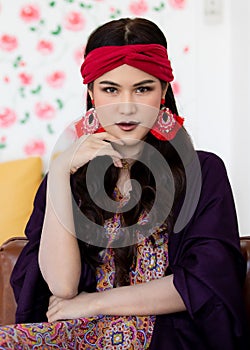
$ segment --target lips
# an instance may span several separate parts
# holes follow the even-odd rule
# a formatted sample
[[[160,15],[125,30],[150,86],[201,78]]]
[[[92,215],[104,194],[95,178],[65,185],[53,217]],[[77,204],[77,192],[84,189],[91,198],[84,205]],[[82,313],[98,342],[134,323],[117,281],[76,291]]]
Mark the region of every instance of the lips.
[[[116,123],[117,126],[124,131],[131,131],[135,129],[139,124],[139,122],[134,121],[131,121],[127,122],[122,122]]]

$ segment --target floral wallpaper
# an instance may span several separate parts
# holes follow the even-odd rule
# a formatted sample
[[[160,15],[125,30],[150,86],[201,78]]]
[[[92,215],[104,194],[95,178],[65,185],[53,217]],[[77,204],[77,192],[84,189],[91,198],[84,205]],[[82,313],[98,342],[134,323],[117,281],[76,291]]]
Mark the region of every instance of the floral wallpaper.
[[[84,46],[91,31],[101,24],[109,20],[124,17],[133,17],[140,16],[148,18],[156,22],[166,34],[171,49],[169,53],[174,69],[175,77],[173,88],[183,111],[192,99],[193,89],[188,82],[192,73],[192,31],[185,30],[185,26],[190,29],[190,16],[193,4],[187,0],[126,0],[122,1],[100,0],[62,0],[58,1],[40,0],[0,0],[0,162],[39,154],[43,158],[46,169],[53,146],[59,135],[69,123],[78,118],[85,112],[85,106],[86,90],[82,83],[79,69],[83,59]]]

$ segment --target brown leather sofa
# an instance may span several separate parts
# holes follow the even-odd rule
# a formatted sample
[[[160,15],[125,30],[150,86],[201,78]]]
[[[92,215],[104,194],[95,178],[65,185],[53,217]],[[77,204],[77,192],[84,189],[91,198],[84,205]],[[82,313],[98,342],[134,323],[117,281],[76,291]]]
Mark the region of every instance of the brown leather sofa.
[[[5,242],[0,248],[0,325],[14,324],[15,320],[15,313],[16,305],[12,289],[9,282],[11,272],[15,263],[17,258],[25,244],[27,243],[27,239],[23,237],[15,237],[17,238],[12,238]],[[246,307],[249,324],[249,331],[250,329],[250,236],[246,237],[241,237],[241,248],[244,256],[247,262],[247,274],[244,287],[244,296]]]

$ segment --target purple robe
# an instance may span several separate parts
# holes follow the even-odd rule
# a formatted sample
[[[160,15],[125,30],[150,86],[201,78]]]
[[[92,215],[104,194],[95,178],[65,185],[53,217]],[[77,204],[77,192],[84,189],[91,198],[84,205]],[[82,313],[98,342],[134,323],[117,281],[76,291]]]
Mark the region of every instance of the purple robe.
[[[222,350],[249,349],[245,312],[242,289],[246,270],[246,265],[240,250],[240,243],[234,202],[230,185],[224,164],[218,156],[207,152],[197,151],[201,168],[202,184],[200,196],[195,210],[187,225],[178,233],[169,233],[169,266],[166,274],[174,274],[174,284],[185,304],[187,311],[157,316],[150,348],[152,350],[203,350],[207,349]],[[29,240],[22,252],[16,264],[11,277],[11,282],[17,302],[16,322],[21,323],[46,321],[46,314],[50,293],[49,289],[41,274],[38,264],[38,251],[46,203],[46,176],[37,193],[34,204],[34,209],[26,228],[26,234]],[[96,281],[94,271],[86,264],[82,253],[82,272],[79,287],[79,292],[84,291],[91,292],[95,291]],[[176,208],[176,215],[180,212]]]

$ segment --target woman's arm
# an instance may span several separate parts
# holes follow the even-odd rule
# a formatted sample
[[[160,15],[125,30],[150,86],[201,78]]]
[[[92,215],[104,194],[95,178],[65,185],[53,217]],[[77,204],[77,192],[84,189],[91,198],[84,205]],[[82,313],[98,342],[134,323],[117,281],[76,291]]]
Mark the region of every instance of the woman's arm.
[[[94,316],[101,314],[110,315],[118,315],[122,316],[129,315],[153,315],[170,313],[184,311],[186,308],[179,294],[173,284],[173,274],[162,278],[145,283],[130,286],[126,286],[115,288],[101,292],[91,293],[82,293],[70,300],[66,300],[52,296],[50,300],[49,311],[48,309],[47,315],[49,322],[50,322],[62,319],[69,319]]]
[[[71,298],[77,295],[78,291],[78,286],[81,270],[81,260],[77,240],[74,234],[74,230],[71,200],[70,175],[56,164],[56,166],[51,168],[50,174],[48,175],[47,198],[45,217],[42,232],[39,253],[39,263],[42,274],[50,289],[53,295],[64,298]],[[59,193],[58,198],[54,192],[55,186],[54,181],[57,179],[56,189]]]
[[[81,167],[97,156],[107,155],[111,157],[115,165],[122,167],[120,159],[123,157],[113,149],[111,142],[123,144],[123,142],[106,132],[94,135],[85,135],[79,139],[65,151],[58,156],[51,164],[48,177],[47,192],[47,202],[39,252],[39,264],[42,274],[50,289],[53,295],[63,298],[73,298],[78,292],[78,287],[81,271],[81,259],[77,240],[75,236],[75,231],[72,208],[72,196],[70,182],[70,173]]]
[[[138,284],[131,286],[126,286],[105,291],[99,294],[96,301],[98,310],[100,314],[113,315],[151,315],[164,314],[183,311],[186,309],[182,299],[173,284],[173,275],[168,276],[145,283]]]

